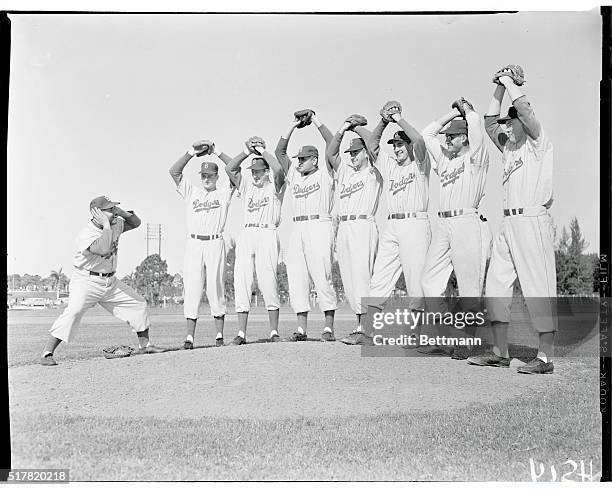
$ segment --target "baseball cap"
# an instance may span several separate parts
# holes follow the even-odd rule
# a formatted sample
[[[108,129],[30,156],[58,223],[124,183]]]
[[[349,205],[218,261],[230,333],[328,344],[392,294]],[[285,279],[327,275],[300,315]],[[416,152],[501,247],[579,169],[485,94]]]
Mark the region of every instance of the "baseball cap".
[[[497,121],[499,124],[503,124],[509,120],[518,118],[518,114],[517,109],[513,106],[509,107],[509,108],[507,116],[498,119]]]
[[[253,170],[264,170],[269,168],[269,164],[266,162],[264,158],[262,158],[256,157],[252,159],[251,166],[247,168]]]
[[[297,155],[296,155],[292,158],[307,157],[313,157],[311,156],[317,157],[319,156],[317,148],[311,145],[308,145],[301,147]]]
[[[91,200],[90,205],[90,209],[97,208],[102,210],[111,208],[121,203],[111,201],[108,197],[104,196],[100,196]]]
[[[365,144],[362,138],[355,138],[354,139],[353,138],[349,147],[344,153],[350,153],[348,152],[358,151],[364,148],[365,148]]]
[[[446,129],[441,130],[439,134],[468,134],[468,130],[467,123],[464,119],[454,119]]]
[[[410,139],[404,131],[398,131],[394,134],[393,138],[387,141],[388,144],[393,144],[394,142],[398,142],[411,143]]]
[[[216,163],[207,161],[202,163],[201,166],[200,174],[206,174],[210,175],[217,174],[218,172],[218,167]]]

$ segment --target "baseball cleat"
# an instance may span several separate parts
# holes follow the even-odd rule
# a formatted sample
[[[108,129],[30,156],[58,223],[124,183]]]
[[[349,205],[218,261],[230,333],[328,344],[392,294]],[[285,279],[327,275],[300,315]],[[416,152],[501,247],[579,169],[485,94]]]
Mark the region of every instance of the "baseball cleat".
[[[224,340],[221,336],[221,338],[217,338],[215,341],[215,345],[216,347],[220,347],[224,346]]]
[[[372,346],[374,345],[373,340],[373,338],[369,336],[362,332],[360,332],[355,341],[355,345],[361,345]]]
[[[554,370],[554,366],[552,362],[545,362],[541,359],[536,357],[524,365],[516,368],[518,373],[527,374],[551,374]]]
[[[149,346],[139,348],[139,350],[138,350],[140,354],[152,354],[165,352],[164,348],[157,347],[153,345],[147,345]]]
[[[345,344],[350,345],[356,345],[356,341],[358,337],[363,333],[361,332],[356,330],[352,332],[346,337],[341,339],[340,341]]]
[[[54,360],[53,355],[50,354],[40,359],[40,364],[44,366],[56,366],[57,364],[58,363]]]
[[[493,353],[489,353],[480,355],[468,357],[466,362],[469,364],[481,366],[494,367],[501,367],[508,368],[510,365],[510,358],[501,357]]]
[[[333,332],[328,331],[324,331],[321,336],[321,339],[326,342],[332,342],[336,341],[336,339]]]
[[[273,335],[268,339],[268,342],[280,342],[282,341],[281,337],[277,334]]]
[[[240,336],[236,336],[233,340],[229,345],[233,346],[237,346],[246,344],[246,339]]]
[[[307,335],[304,333],[294,332],[290,338],[287,340],[294,342],[302,341],[306,341],[307,339]]]
[[[193,348],[193,342],[189,341],[190,340],[185,340],[183,344],[183,349],[186,350],[192,350]]]
[[[458,348],[454,348],[451,357],[451,359],[456,360],[467,360],[470,356],[471,350],[463,348],[463,349]]]
[[[452,347],[436,346],[422,346],[417,348],[417,352],[428,355],[437,356],[444,356],[448,357],[452,356],[454,350]]]

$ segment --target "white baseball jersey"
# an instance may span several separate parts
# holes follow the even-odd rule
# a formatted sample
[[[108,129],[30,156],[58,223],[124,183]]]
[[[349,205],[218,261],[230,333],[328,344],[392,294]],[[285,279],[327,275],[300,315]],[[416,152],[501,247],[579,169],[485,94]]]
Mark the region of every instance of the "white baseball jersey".
[[[103,230],[90,221],[86,227],[82,229],[76,239],[76,245],[77,249],[73,263],[76,268],[94,272],[105,273],[115,272],[117,267],[117,262],[118,244],[119,238],[124,228],[124,220],[118,217],[115,223],[111,225],[112,238],[111,241],[111,251],[106,255],[102,256],[91,252],[88,248],[97,240],[103,236]]]
[[[360,170],[356,171],[346,163],[341,163],[336,172],[337,179],[336,192],[336,198],[334,212],[338,215],[361,215],[374,216],[377,210],[383,182],[382,177],[379,170],[371,166],[366,166]]]
[[[289,190],[293,205],[293,216],[314,215],[318,214],[323,217],[330,216],[333,202],[334,181],[326,165],[324,165],[316,171],[305,176],[299,173],[294,166],[290,167],[287,173],[287,186]]]
[[[230,203],[234,188],[230,186],[225,186],[209,192],[200,186],[194,186],[187,178],[183,177],[177,187],[177,192],[186,200],[186,216],[188,233],[199,235],[211,235],[224,233],[223,232],[226,221],[228,208]]]
[[[252,177],[244,172],[242,174],[239,190],[239,196],[243,201],[244,223],[247,224],[252,223],[269,225],[274,227],[278,227],[280,223],[282,202],[284,195],[285,186],[283,186],[280,192],[277,192],[272,173],[270,173],[270,181],[264,181],[261,186],[254,185]]]
[[[442,146],[436,137],[442,127],[434,121],[423,130],[423,135],[431,160],[432,168],[440,178],[440,199],[439,210],[445,211],[463,208],[478,208],[484,195],[485,184],[489,163],[489,154],[484,142],[485,131],[483,121],[477,113],[471,112],[467,114],[469,147],[467,152],[460,156],[455,157]],[[479,137],[474,136],[474,124],[479,126]]]
[[[395,213],[426,212],[428,207],[429,197],[429,179],[430,159],[427,153],[423,162],[416,161],[416,154],[414,161],[407,161],[400,165],[396,158],[380,150],[375,166],[379,169],[384,181],[384,189],[387,194],[388,210],[389,214]]]

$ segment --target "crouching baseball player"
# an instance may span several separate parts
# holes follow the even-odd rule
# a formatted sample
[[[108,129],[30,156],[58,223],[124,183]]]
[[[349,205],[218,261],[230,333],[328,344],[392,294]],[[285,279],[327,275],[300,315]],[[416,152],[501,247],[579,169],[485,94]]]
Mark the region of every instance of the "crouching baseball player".
[[[337,237],[337,255],[341,275],[347,299],[357,318],[356,327],[350,335],[340,341],[352,345],[362,334],[362,320],[367,310],[363,307],[362,299],[368,296],[371,277],[373,272],[378,245],[378,230],[375,219],[382,187],[382,177],[378,169],[372,165],[373,158],[368,153],[365,142],[361,137],[352,139],[349,148],[343,153],[349,153],[350,161],[346,162],[341,159],[339,152],[341,142],[346,132],[368,123],[363,116],[353,115],[347,119],[331,141],[326,151],[327,160],[334,169],[336,177],[336,198],[333,210],[339,222]]]
[[[491,259],[486,280],[486,303],[492,326],[494,346],[492,353],[467,358],[469,363],[483,366],[508,367],[510,363],[507,337],[514,282],[518,277],[534,327],[539,335],[539,346],[537,356],[525,365],[517,368],[519,373],[532,374],[552,373],[554,368],[552,360],[554,335],[557,328],[556,312],[550,299],[556,296],[556,275],[552,219],[548,212],[553,200],[552,178],[553,166],[553,147],[520,86],[524,83],[523,69],[517,65],[508,65],[494,75],[493,81],[497,84],[485,119],[486,131],[497,148],[502,152],[504,203],[504,216],[501,229],[494,239]],[[506,91],[512,102],[506,117],[499,118],[501,104]]]
[[[131,288],[115,277],[117,262],[119,235],[138,227],[142,221],[131,211],[125,211],[118,207],[119,202],[110,201],[106,196],[95,197],[90,203],[91,222],[81,230],[76,240],[76,251],[73,263],[74,267],[70,284],[70,293],[67,307],[50,328],[50,335],[40,362],[44,366],[52,366],[57,364],[53,357],[55,351],[61,342],[71,342],[86,310],[98,304],[118,318],[128,323],[137,334],[140,353],[157,353],[165,350],[151,344],[149,340],[150,319],[148,315],[146,301]]]
[[[455,271],[463,311],[478,313],[481,309],[481,297],[487,259],[489,255],[491,236],[487,222],[480,219],[478,209],[483,197],[490,156],[485,145],[485,131],[483,121],[469,102],[462,98],[452,103],[452,110],[427,126],[423,131],[423,136],[434,170],[440,180],[440,206],[438,226],[426,258],[422,280],[423,290],[428,302],[427,307],[430,311],[444,313],[449,310],[443,299],[451,271]],[[420,347],[417,351],[431,355],[450,355],[456,359],[466,359],[470,353],[465,350],[433,345]],[[477,325],[465,326],[465,336],[474,337]],[[445,144],[441,145],[437,138],[438,134],[445,134]]]
[[[316,126],[328,145],[333,136],[328,128],[319,121],[311,110],[295,112],[295,119],[286,134],[280,138],[275,153],[286,174],[287,185],[293,206],[293,220],[294,224],[288,248],[287,259],[287,269],[291,304],[297,315],[297,331],[292,334],[291,341],[307,341],[307,320],[310,307],[310,277],[314,284],[319,306],[325,316],[325,324],[321,338],[325,341],[335,341],[334,330],[334,315],[338,304],[332,281],[333,230],[331,214],[334,187],[333,170],[327,162],[319,167],[319,153],[316,147],[309,145],[303,146],[293,158],[299,159],[297,165],[293,165],[287,154],[287,149],[290,138],[296,128],[302,128],[314,121]]]
[[[176,185],[176,190],[185,201],[185,205],[188,233],[184,258],[184,315],[186,319],[186,335],[183,345],[183,349],[193,349],[196,325],[199,317],[199,309],[204,283],[206,283],[206,293],[216,328],[216,346],[223,346],[224,317],[226,313],[224,270],[226,258],[226,248],[223,234],[228,209],[234,189],[230,184],[218,188],[218,165],[212,161],[203,161],[200,169],[201,185],[196,187],[183,176],[183,171],[188,162],[195,156],[216,155],[226,164],[231,160],[229,156],[216,150],[214,142],[207,140],[197,141],[168,171]]]
[[[239,197],[243,200],[244,228],[237,241],[234,278],[235,304],[238,320],[238,334],[232,342],[232,346],[246,344],[246,332],[252,291],[254,270],[268,312],[270,327],[269,342],[281,341],[278,330],[280,300],[278,292],[277,273],[280,244],[278,232],[281,216],[281,208],[285,187],[285,173],[278,161],[265,149],[265,142],[260,137],[252,137],[245,142],[246,149],[232,160],[226,168],[229,178],[239,191]],[[240,167],[242,162],[251,155],[256,155],[251,161],[250,175],[241,173]]]
[[[417,311],[424,311],[424,303],[421,282],[422,269],[431,238],[431,230],[427,212],[429,197],[429,183],[430,161],[422,135],[401,116],[401,105],[395,101],[390,101],[381,108],[381,120],[374,130],[367,143],[370,151],[376,158],[375,165],[381,173],[387,195],[388,211],[387,222],[381,236],[370,286],[368,311],[366,324],[367,330],[355,343],[362,345],[372,345],[371,337],[374,313],[381,310],[403,271],[409,299],[409,309]],[[380,140],[388,124],[394,122],[401,128],[387,143],[393,145],[394,157],[380,150]]]

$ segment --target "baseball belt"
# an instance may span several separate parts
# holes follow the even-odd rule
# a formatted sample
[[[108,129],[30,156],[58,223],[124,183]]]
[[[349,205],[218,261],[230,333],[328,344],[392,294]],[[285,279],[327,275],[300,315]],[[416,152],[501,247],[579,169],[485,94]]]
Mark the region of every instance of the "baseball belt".
[[[420,217],[427,214],[426,212],[412,212],[408,213],[399,213],[389,214],[387,218],[388,220],[402,219],[415,218]]]
[[[438,217],[445,218],[459,216],[466,214],[476,213],[475,212],[477,211],[473,208],[464,208],[460,209],[457,209],[439,212],[438,213]]]
[[[190,234],[191,238],[192,238],[205,241],[210,240],[221,238],[221,236],[220,234],[210,235],[202,235]]]
[[[360,220],[367,219],[370,217],[367,215],[364,214],[360,215],[343,215],[339,216],[339,220],[341,221],[354,220]]]
[[[504,216],[519,215],[523,214],[524,212],[524,208],[513,208],[511,209],[504,209]]]
[[[100,272],[88,271],[90,276],[91,275],[101,277],[112,277],[115,273],[116,272],[104,273]]]
[[[271,224],[265,224],[251,223],[247,223],[246,225],[245,223],[245,228],[249,228],[254,227],[270,229],[276,229],[276,226]]]
[[[302,221],[315,220],[320,218],[320,215],[318,214],[314,215],[306,215],[292,217],[294,222]]]

